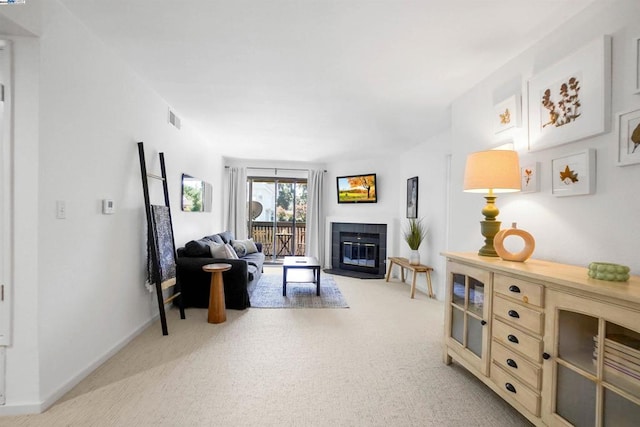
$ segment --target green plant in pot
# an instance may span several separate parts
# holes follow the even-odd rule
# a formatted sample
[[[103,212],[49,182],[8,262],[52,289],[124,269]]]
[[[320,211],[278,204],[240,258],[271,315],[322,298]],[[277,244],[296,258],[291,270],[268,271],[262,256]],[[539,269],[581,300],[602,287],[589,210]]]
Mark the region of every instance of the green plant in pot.
[[[408,227],[403,232],[404,238],[411,250],[411,255],[409,260],[410,264],[415,265],[420,264],[420,256],[418,250],[422,242],[426,238],[427,232],[427,227],[423,224],[422,219],[411,218],[413,219],[409,219]]]

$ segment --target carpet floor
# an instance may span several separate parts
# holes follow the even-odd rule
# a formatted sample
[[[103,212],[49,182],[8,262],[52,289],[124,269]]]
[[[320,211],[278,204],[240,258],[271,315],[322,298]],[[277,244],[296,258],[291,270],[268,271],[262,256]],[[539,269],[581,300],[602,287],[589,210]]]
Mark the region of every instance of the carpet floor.
[[[188,309],[184,321],[174,309],[168,312],[169,336],[162,336],[158,322],[151,325],[114,356],[87,377],[43,414],[0,418],[0,427],[112,426],[386,426],[503,427],[531,426],[524,418],[482,383],[457,364],[445,365],[442,360],[443,303],[418,292],[415,299],[409,299],[409,285],[394,281],[356,279],[336,276],[335,280],[351,308],[344,310],[297,309],[293,310],[227,310],[227,322],[220,324],[207,324],[207,309]]]
[[[283,297],[282,276],[282,272],[265,272],[260,279],[250,296],[251,308],[348,308],[348,305],[336,283],[333,277],[325,274],[321,274],[320,287],[320,296],[316,295],[317,286],[309,281],[304,283],[287,283],[287,295]],[[295,271],[291,271],[288,273],[295,273]]]

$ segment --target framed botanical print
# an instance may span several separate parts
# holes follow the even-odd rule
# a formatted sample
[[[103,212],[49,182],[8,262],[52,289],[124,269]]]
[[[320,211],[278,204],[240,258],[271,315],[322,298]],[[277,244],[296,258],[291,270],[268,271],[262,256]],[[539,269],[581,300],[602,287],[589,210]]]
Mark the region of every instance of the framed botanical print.
[[[618,114],[616,126],[617,128],[617,166],[623,166],[640,163],[640,109]]]
[[[596,154],[595,149],[588,149],[576,153],[553,159],[552,162],[552,193],[556,196],[570,196],[590,194],[595,192]]]
[[[529,141],[529,150],[534,151],[564,144],[608,131],[610,127],[611,69],[611,36],[603,36],[575,51],[564,59],[531,78],[528,83]]]
[[[522,165],[520,169],[521,171],[521,193],[531,193],[539,191],[539,168],[537,162],[533,162],[531,163]]]
[[[494,105],[494,133],[499,133],[512,128],[520,126],[521,116],[521,103],[519,95],[513,95]]]

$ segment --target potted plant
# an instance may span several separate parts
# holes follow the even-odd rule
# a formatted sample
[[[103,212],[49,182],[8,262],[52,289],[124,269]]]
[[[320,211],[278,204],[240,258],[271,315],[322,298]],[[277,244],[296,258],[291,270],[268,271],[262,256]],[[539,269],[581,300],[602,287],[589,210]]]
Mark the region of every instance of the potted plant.
[[[409,263],[413,265],[417,265],[420,264],[420,256],[418,250],[420,245],[427,235],[427,227],[422,223],[422,219],[410,218],[408,226],[403,232],[403,235],[405,240],[412,251],[411,252]]]

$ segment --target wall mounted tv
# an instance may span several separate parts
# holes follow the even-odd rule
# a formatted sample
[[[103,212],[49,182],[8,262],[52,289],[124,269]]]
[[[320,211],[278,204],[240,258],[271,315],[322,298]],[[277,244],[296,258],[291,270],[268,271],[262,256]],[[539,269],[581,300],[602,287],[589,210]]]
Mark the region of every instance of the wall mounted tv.
[[[337,177],[337,187],[338,203],[376,203],[377,201],[376,174],[365,174],[361,175],[356,175]]]

